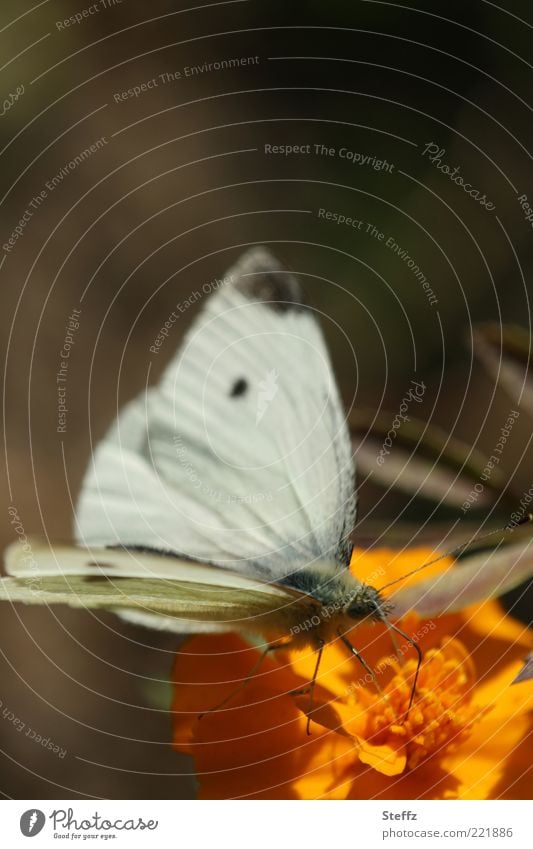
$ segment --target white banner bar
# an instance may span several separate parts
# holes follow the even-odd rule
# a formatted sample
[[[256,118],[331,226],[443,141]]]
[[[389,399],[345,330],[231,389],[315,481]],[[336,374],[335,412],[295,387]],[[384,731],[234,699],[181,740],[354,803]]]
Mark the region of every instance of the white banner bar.
[[[132,847],[161,847],[170,849],[229,846],[233,849],[283,849],[300,845],[333,849],[336,842],[343,849],[372,849],[376,847],[435,849],[474,847],[524,849],[532,845],[532,826],[525,814],[531,814],[531,803],[516,801],[483,802],[475,801],[380,802],[376,801],[303,802],[293,801],[176,801],[170,800],[10,801],[0,803],[1,843],[7,847],[32,846],[36,849],[61,845],[67,841],[85,845]]]

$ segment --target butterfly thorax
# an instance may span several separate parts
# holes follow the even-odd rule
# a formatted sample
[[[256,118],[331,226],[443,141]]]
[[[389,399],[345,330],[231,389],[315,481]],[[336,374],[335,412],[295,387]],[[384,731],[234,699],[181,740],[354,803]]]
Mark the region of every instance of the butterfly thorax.
[[[358,622],[383,621],[391,610],[390,606],[380,595],[378,590],[371,586],[360,582],[347,570],[340,571],[323,568],[312,569],[308,567],[291,574],[284,578],[282,583],[310,596],[312,600],[309,607],[313,614],[302,621],[294,624],[291,629],[293,637],[300,637],[312,642],[318,640],[329,642],[337,636],[339,629],[344,632]]]

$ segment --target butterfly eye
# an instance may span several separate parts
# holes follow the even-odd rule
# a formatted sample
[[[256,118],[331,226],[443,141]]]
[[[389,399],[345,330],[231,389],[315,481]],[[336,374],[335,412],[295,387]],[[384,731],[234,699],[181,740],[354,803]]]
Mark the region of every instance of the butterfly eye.
[[[387,605],[382,601],[377,590],[370,586],[363,585],[345,608],[345,613],[351,618],[360,620],[369,617],[380,620],[387,609]]]
[[[248,388],[248,382],[243,378],[238,378],[234,383],[231,389],[230,393],[230,397],[239,397],[245,394]]]
[[[357,619],[361,619],[375,612],[375,603],[366,599],[364,600],[357,600],[353,602],[347,607],[345,612],[350,618]]]

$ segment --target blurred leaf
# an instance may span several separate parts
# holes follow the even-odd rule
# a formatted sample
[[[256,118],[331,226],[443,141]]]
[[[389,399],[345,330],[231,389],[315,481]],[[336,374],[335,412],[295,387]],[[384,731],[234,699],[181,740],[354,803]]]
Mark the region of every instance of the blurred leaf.
[[[531,341],[527,331],[516,325],[500,325],[492,323],[476,325],[473,332],[474,344],[474,353],[491,377],[502,387],[517,406],[522,405],[533,416],[533,378],[530,367],[531,363]]]
[[[528,527],[528,538],[517,541],[513,535],[513,543],[500,545],[490,550],[467,556],[458,564],[445,571],[440,575],[424,579],[416,583],[411,583],[392,594],[391,599],[394,604],[394,616],[401,617],[414,608],[422,616],[430,616],[456,612],[468,606],[503,594],[533,577],[533,549],[531,535],[531,527]]]
[[[170,711],[172,703],[172,687],[170,682],[150,680],[146,680],[142,682],[140,689],[147,703],[151,707],[164,711]]]
[[[438,553],[446,554],[461,548],[461,553],[455,555],[458,559],[462,559],[477,551],[487,550],[510,539],[511,534],[509,528],[480,528],[480,523],[464,519],[451,524],[447,522],[433,522],[422,526],[418,523],[395,521],[387,527],[386,521],[366,521],[354,531],[353,540],[355,545],[371,547],[377,544],[397,549],[407,547],[418,546],[431,547]],[[513,544],[531,538],[531,527],[529,523],[512,527]],[[486,536],[490,534],[490,546]]]
[[[495,502],[495,493],[501,493],[506,484],[506,476],[480,452],[469,445],[449,436],[444,430],[412,417],[395,427],[394,422],[400,419],[393,413],[375,414],[363,411],[353,414],[348,421],[356,454],[356,460],[359,476],[372,475],[372,480],[385,488],[394,487],[412,495],[416,495],[457,508],[469,500],[472,507],[486,508]]]

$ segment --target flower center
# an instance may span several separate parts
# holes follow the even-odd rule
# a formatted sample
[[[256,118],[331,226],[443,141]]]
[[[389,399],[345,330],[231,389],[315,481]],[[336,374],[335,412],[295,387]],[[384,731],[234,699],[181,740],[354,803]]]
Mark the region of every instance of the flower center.
[[[401,667],[396,660],[391,664],[396,673],[383,690],[383,695],[368,690],[358,689],[356,696],[359,707],[364,708],[360,713],[361,725],[358,732],[360,737],[375,746],[394,744],[395,748],[402,745],[406,747],[406,768],[411,769],[433,754],[439,753],[468,736],[473,724],[482,715],[471,703],[475,674],[472,662],[465,648],[459,641],[450,639],[440,647],[427,652],[420,667],[416,691],[412,705],[408,711],[416,669],[416,661],[410,659]]]

